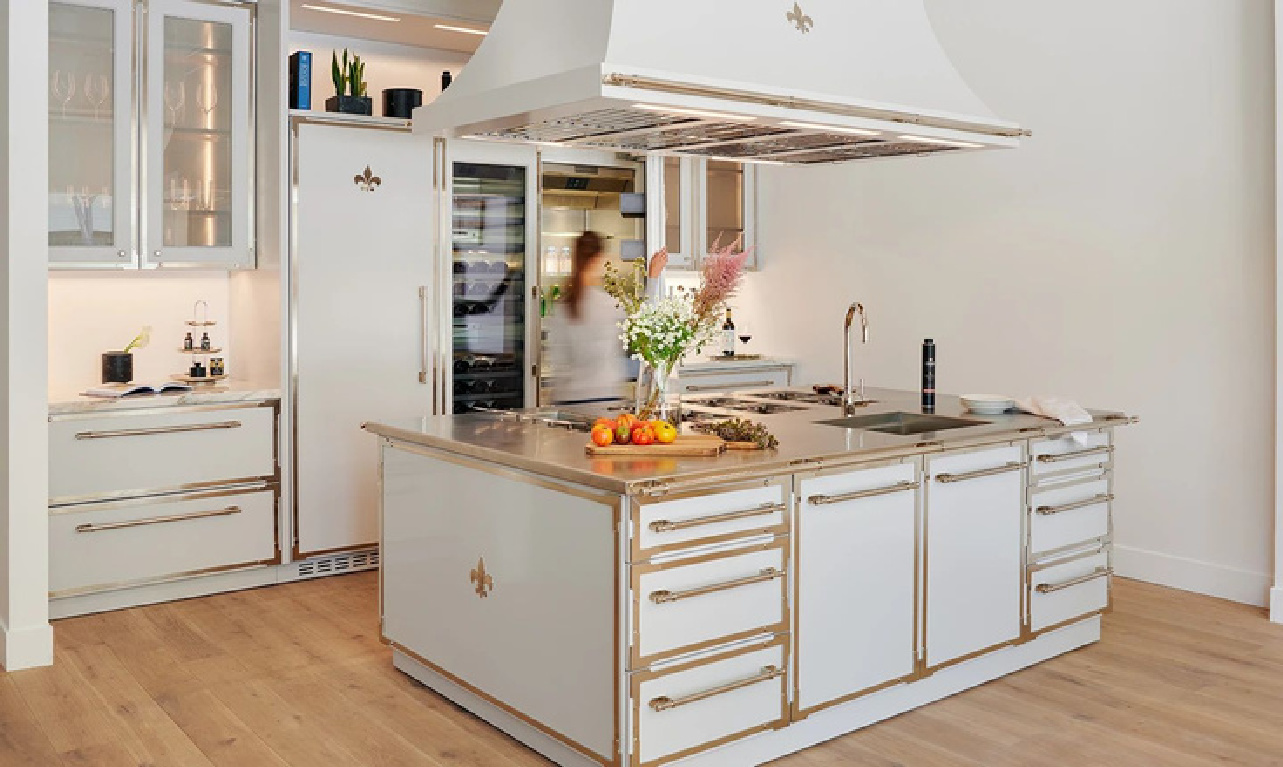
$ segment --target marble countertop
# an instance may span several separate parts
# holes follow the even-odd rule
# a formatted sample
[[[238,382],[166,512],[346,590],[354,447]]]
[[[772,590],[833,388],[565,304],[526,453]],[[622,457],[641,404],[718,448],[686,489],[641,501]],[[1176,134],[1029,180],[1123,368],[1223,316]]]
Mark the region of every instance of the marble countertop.
[[[245,402],[260,402],[280,399],[282,395],[281,388],[253,384],[245,382],[230,381],[211,390],[196,388],[192,391],[155,395],[137,395],[116,399],[84,396],[75,391],[50,391],[48,409],[50,416],[109,411],[140,410],[167,407],[193,406]]]

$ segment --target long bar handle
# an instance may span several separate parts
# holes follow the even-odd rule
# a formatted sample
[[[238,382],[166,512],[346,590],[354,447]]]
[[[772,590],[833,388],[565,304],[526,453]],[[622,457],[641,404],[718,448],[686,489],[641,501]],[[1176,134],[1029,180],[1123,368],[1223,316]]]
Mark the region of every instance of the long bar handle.
[[[918,486],[916,482],[904,481],[894,485],[836,495],[813,495],[808,498],[808,502],[812,505],[831,505],[845,502],[915,490]]]
[[[649,529],[656,533],[667,533],[726,522],[767,515],[787,511],[787,505],[780,503],[766,503],[756,507],[724,513],[676,521],[662,520],[653,521],[649,525]]]
[[[666,604],[756,584],[769,582],[784,577],[784,571],[772,567],[761,570],[758,574],[725,582],[683,591],[673,591],[663,590],[652,592],[649,597],[654,604]]]
[[[1055,584],[1045,583],[1037,585],[1035,589],[1039,594],[1047,594],[1057,592],[1101,578],[1112,576],[1114,571],[1109,567],[1097,567],[1092,573],[1059,583]]]
[[[429,383],[429,360],[428,325],[429,321],[428,286],[419,286],[418,292],[420,307],[420,330],[421,334],[420,355],[420,370],[418,374],[419,383],[425,385]]]
[[[1115,495],[1108,493],[1104,493],[1085,499],[1069,503],[1052,506],[1045,505],[1036,507],[1036,513],[1045,516],[1055,515],[1064,512],[1075,510],[1113,501]]]
[[[759,673],[746,679],[677,698],[672,698],[664,696],[653,698],[649,703],[650,708],[657,712],[662,712],[732,692],[782,677],[786,671],[773,665],[769,665],[762,668]]]
[[[1062,462],[1097,455],[1112,455],[1113,451],[1113,446],[1107,445],[1088,449],[1061,454],[1046,454],[1037,456],[1037,461],[1046,464]]]
[[[90,533],[152,525],[239,514],[244,510],[240,507],[234,505],[219,509],[184,514],[163,516],[109,523],[87,523],[76,526],[75,533]]]
[[[705,392],[728,391],[743,389],[771,387],[775,386],[775,381],[771,380],[764,381],[737,382],[732,385],[721,384],[717,385],[689,385],[684,388],[686,392]]]
[[[75,433],[75,440],[88,440],[140,436],[186,432],[234,429],[241,428],[243,424],[239,421],[225,421],[209,423],[129,429],[106,431],[90,431]]]
[[[1024,462],[1015,462],[987,469],[979,469],[975,471],[965,471],[960,474],[936,474],[936,481],[948,484],[956,482],[965,482],[971,479],[979,479],[983,477],[992,477],[1014,471],[1019,471],[1025,467]]]

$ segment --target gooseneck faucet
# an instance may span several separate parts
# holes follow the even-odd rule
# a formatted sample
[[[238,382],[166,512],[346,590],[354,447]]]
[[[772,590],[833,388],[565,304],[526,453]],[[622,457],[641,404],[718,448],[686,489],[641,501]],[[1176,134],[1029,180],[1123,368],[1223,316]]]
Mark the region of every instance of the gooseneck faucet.
[[[844,416],[849,416],[853,414],[858,402],[864,403],[863,381],[860,382],[858,400],[853,394],[851,384],[852,371],[851,366],[851,330],[856,314],[860,317],[862,343],[867,344],[869,337],[869,323],[863,306],[859,301],[851,304],[846,313],[844,325],[844,353],[843,357],[844,377],[842,404]]]

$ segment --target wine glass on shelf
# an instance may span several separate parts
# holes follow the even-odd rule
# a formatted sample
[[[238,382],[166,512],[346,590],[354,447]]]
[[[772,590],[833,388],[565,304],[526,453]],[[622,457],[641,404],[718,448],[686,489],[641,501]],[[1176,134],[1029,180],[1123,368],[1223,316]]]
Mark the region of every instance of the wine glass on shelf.
[[[186,92],[185,83],[181,81],[175,82],[166,82],[164,88],[164,102],[170,113],[170,123],[171,127],[177,127],[178,123],[178,116],[185,107]]]
[[[60,70],[55,70],[52,77],[52,94],[57,100],[62,101],[61,112],[62,117],[66,118],[67,106],[74,97],[76,88],[76,78],[74,72],[64,72]]]
[[[110,84],[106,75],[102,74],[95,75],[91,74],[86,76],[84,91],[85,98],[94,108],[94,116],[95,120],[99,119],[102,106],[105,104],[110,94]]]
[[[207,85],[203,83],[197,85],[196,102],[198,107],[207,118],[217,108],[218,102],[218,92],[216,86],[212,84]]]

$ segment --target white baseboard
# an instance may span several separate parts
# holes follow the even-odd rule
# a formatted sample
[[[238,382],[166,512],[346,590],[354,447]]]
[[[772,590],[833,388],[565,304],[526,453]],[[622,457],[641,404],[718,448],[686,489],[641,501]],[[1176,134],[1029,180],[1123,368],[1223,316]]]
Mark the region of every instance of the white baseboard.
[[[0,665],[7,672],[52,665],[54,648],[52,627],[47,623],[42,625],[13,629],[0,626]]]
[[[1270,618],[1272,622],[1283,624],[1283,586],[1271,589],[1270,610]]]
[[[1119,576],[1261,607],[1267,606],[1273,579],[1269,574],[1252,572],[1187,558],[1120,545],[1116,545],[1114,552],[1114,568]],[[1281,598],[1274,596],[1276,606]]]

